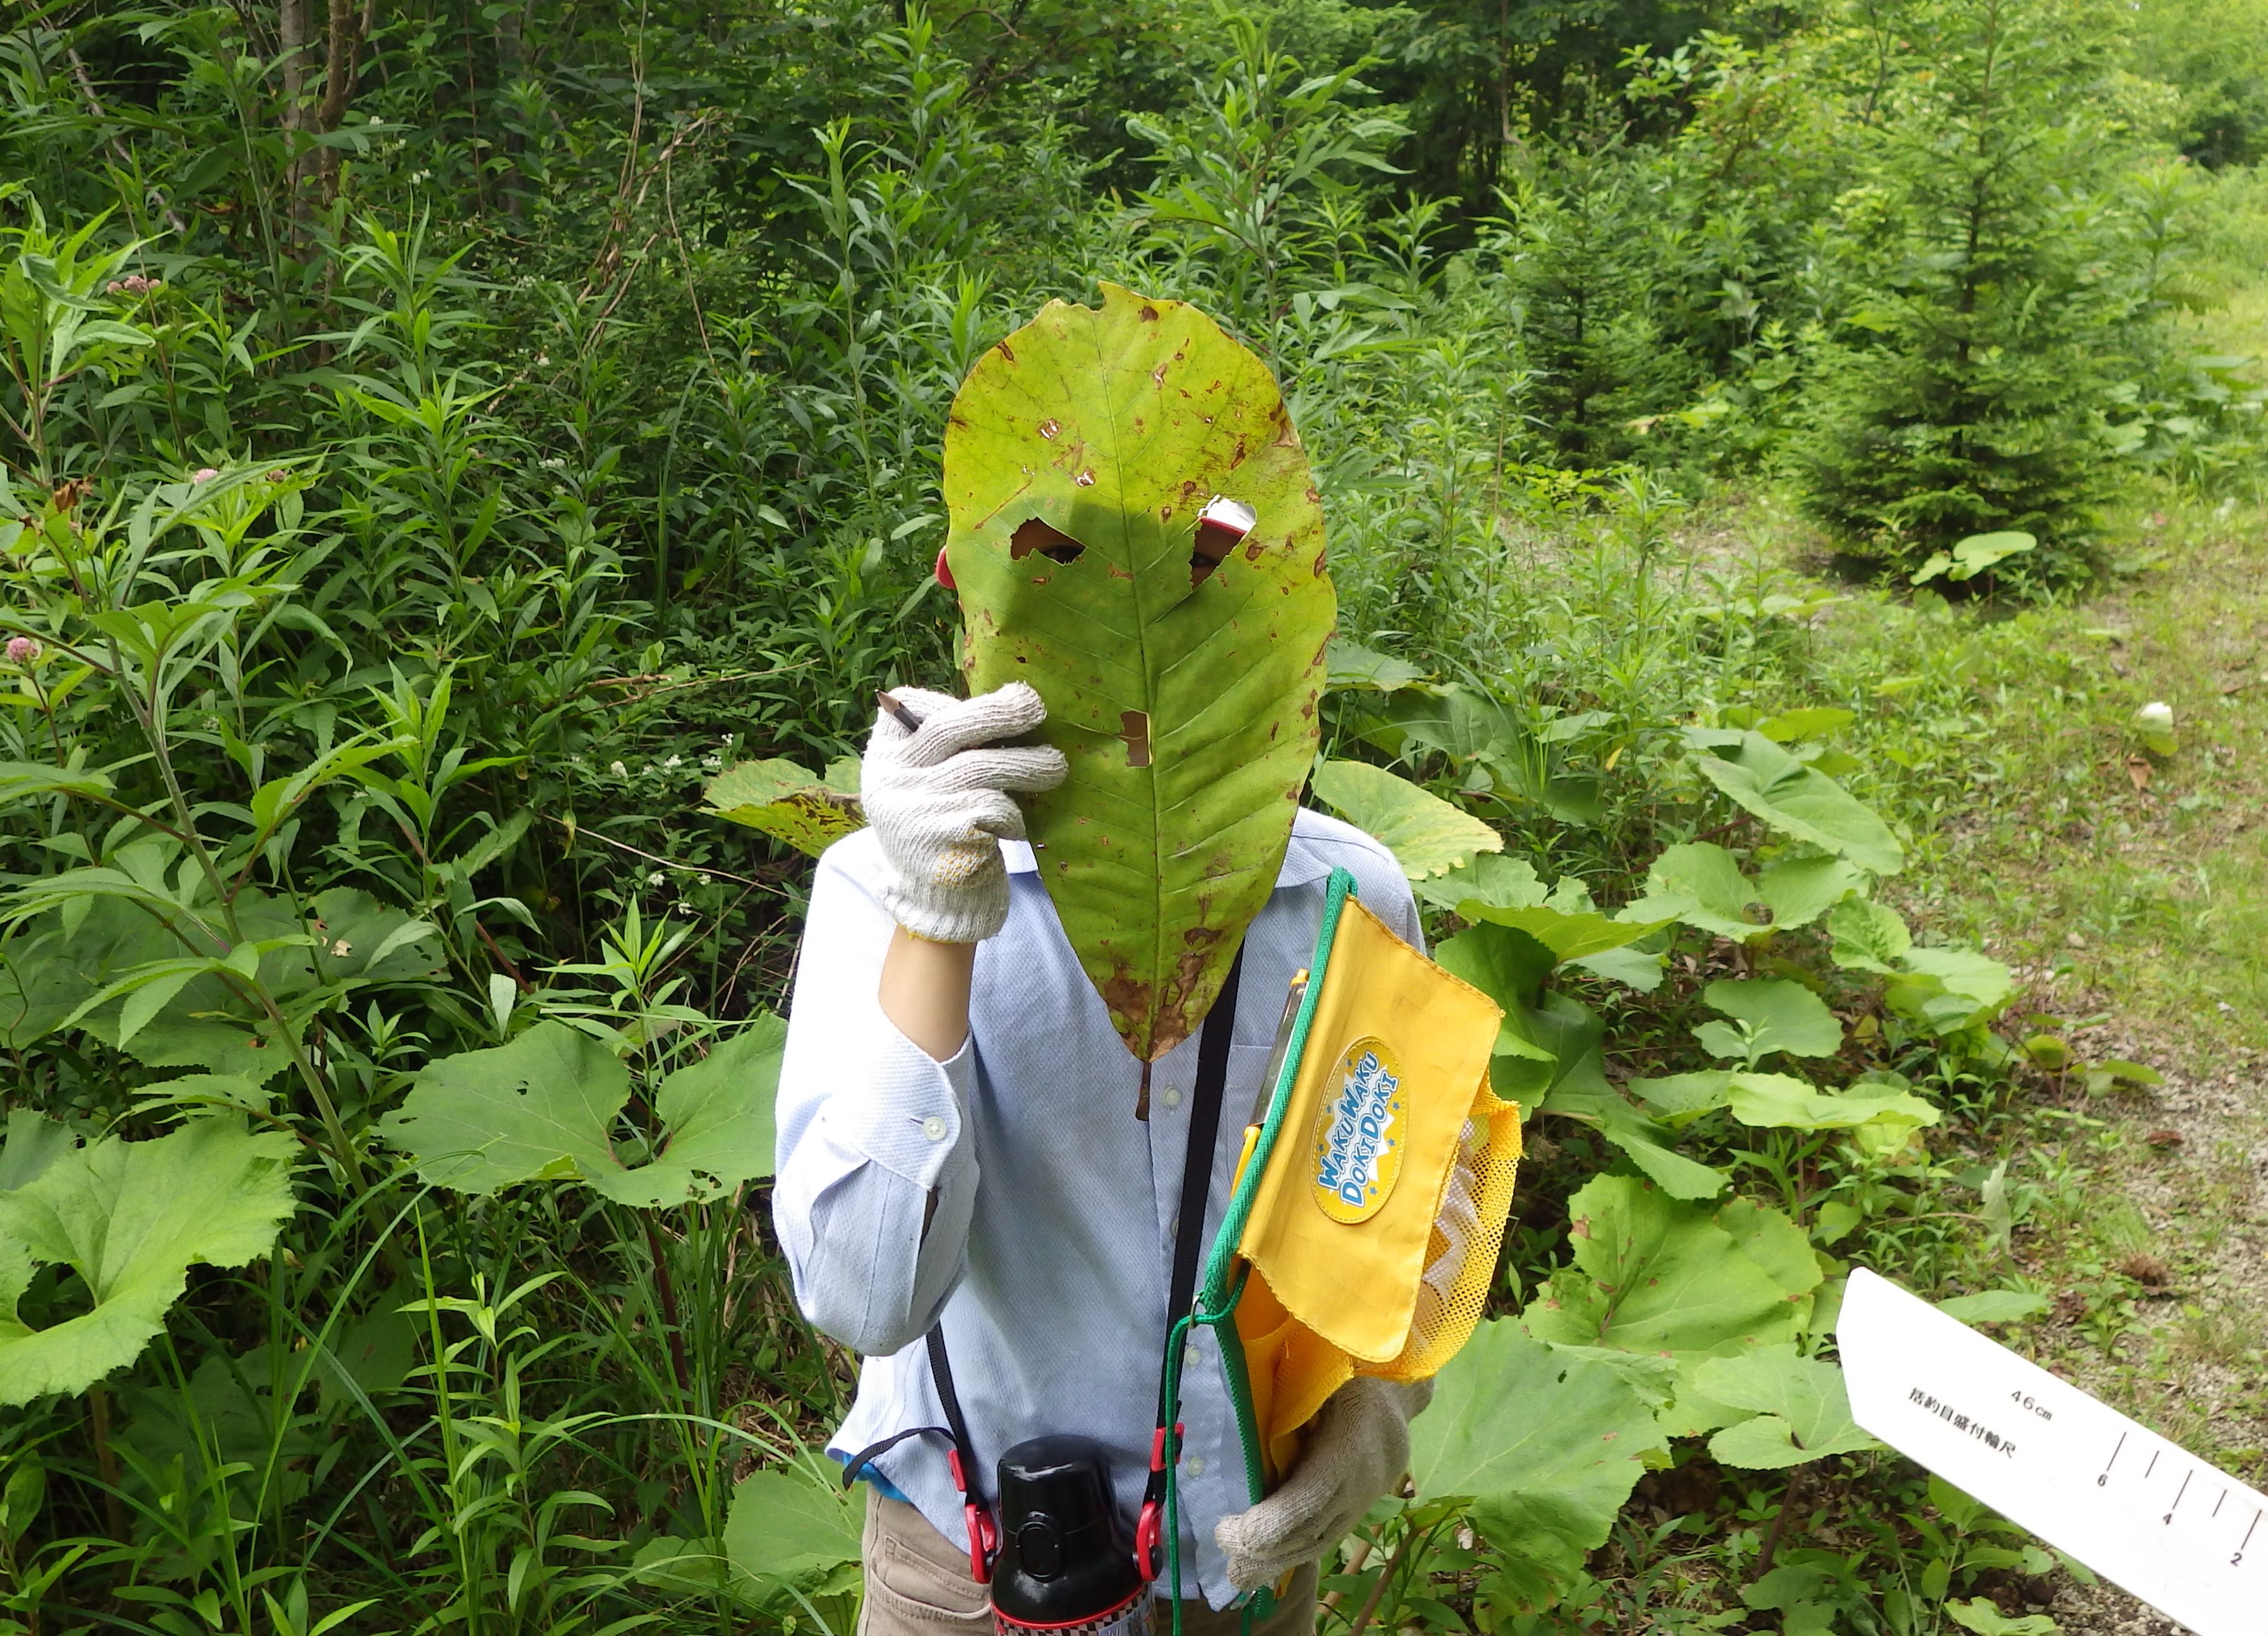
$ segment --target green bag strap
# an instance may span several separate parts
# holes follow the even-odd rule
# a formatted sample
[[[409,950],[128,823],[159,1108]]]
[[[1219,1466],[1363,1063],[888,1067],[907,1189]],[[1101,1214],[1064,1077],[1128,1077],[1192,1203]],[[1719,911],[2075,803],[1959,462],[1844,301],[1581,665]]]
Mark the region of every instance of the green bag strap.
[[[1255,1151],[1230,1199],[1221,1228],[1210,1252],[1197,1298],[1199,1311],[1233,1311],[1228,1286],[1237,1251],[1255,1204],[1260,1183],[1276,1145],[1314,1021],[1344,906],[1358,889],[1354,875],[1344,869],[1334,869],[1329,878],[1316,944],[1308,966],[1309,978],[1299,1006]]]
[[[1211,1328],[1221,1352],[1243,1455],[1251,1504],[1265,1499],[1265,1476],[1247,1363],[1233,1320],[1251,1269],[1236,1256],[1269,1161],[1277,1143],[1314,1016],[1344,903],[1359,890],[1351,873],[1335,868],[1329,876],[1307,984],[1299,1006],[1257,1141],[1225,1212],[1223,1223],[1210,1252],[1193,1308],[1171,1326],[1161,1374],[1166,1425],[1178,1424],[1184,1352],[1196,1326]],[[1171,1636],[1182,1636],[1178,1459],[1166,1470],[1165,1531],[1171,1589]],[[1246,1599],[1241,1626],[1243,1636],[1274,1609],[1274,1590],[1265,1586]]]

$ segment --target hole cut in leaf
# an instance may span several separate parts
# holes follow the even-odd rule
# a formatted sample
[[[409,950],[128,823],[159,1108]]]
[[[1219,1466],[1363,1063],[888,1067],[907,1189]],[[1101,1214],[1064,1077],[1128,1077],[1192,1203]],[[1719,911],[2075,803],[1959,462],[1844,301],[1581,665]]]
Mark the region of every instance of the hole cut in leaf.
[[[1256,526],[1258,516],[1251,505],[1223,497],[1215,497],[1203,510],[1193,539],[1189,566],[1192,588],[1201,585]]]
[[[1130,768],[1145,768],[1151,764],[1151,748],[1149,733],[1149,719],[1145,713],[1131,710],[1122,712],[1122,738],[1127,746],[1127,763]]]
[[[1010,557],[1018,562],[1036,553],[1061,564],[1068,564],[1078,560],[1086,549],[1081,542],[1041,519],[1034,516],[1019,525],[1011,537]]]

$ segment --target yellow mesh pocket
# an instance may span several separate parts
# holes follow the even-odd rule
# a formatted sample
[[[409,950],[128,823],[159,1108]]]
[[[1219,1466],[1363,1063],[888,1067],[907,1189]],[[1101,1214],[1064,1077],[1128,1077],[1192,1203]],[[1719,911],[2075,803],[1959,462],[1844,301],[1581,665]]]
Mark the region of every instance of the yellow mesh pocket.
[[[1522,1149],[1520,1108],[1495,1097],[1484,1080],[1467,1117],[1435,1216],[1410,1334],[1401,1353],[1385,1365],[1356,1365],[1359,1372],[1404,1382],[1428,1377],[1445,1365],[1469,1338],[1484,1314],[1514,1190]]]

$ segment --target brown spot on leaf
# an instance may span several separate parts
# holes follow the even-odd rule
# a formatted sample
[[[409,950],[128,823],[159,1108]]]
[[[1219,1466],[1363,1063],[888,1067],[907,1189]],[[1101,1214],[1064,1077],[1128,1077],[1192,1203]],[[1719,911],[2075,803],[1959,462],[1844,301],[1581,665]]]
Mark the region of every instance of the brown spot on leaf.
[[[1141,308],[1138,315],[1141,321],[1147,322],[1153,322],[1158,321],[1160,315],[1155,306],[1145,304]]]
[[[1012,348],[1006,339],[998,343],[996,350],[1007,363],[1013,364],[1017,361]]]
[[[1149,991],[1125,967],[1118,967],[1097,987],[1122,1034],[1139,1034],[1151,1011],[1152,998]]]

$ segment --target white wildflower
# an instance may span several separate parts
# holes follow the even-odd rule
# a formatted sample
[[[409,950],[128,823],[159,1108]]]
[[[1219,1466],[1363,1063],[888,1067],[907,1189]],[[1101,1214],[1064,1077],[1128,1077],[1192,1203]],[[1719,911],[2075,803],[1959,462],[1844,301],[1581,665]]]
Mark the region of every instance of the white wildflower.
[[[2169,704],[2163,701],[2153,701],[2144,705],[2138,711],[2136,718],[2138,725],[2146,729],[2162,732],[2171,732],[2174,726],[2174,712]]]
[[[625,777],[629,776],[624,763],[619,760],[615,760],[609,764],[609,770],[612,775],[617,777]]]

